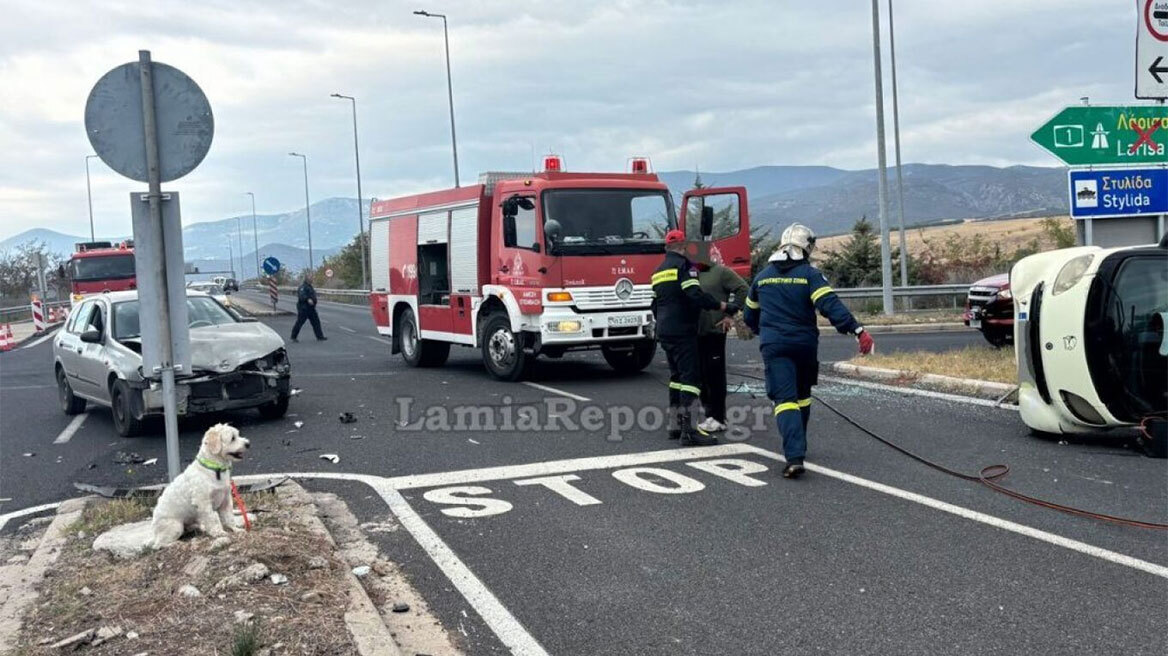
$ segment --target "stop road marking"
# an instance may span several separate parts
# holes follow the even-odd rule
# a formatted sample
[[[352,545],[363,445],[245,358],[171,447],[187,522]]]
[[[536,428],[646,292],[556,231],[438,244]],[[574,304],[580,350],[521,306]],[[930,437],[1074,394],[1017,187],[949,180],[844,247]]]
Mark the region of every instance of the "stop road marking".
[[[425,500],[444,507],[440,511],[447,516],[458,518],[476,518],[505,514],[514,508],[513,504],[503,498],[504,494],[489,487],[478,485],[454,485],[429,490],[422,495]],[[661,467],[638,466],[616,469],[610,473],[612,477],[634,489],[650,493],[672,495],[696,493],[707,487],[699,478]],[[746,487],[761,487],[768,483],[751,476],[767,471],[768,467],[755,461],[736,458],[684,462],[689,467]],[[604,502],[575,484],[582,480],[578,474],[565,473],[556,475],[512,480],[512,484],[519,486],[539,486],[578,506],[600,505]]]

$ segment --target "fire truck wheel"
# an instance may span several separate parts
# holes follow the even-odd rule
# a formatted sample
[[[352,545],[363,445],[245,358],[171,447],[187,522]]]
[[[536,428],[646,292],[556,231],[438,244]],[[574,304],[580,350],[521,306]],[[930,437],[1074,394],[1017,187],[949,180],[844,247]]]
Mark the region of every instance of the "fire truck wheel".
[[[404,360],[413,367],[435,367],[443,365],[449,357],[450,343],[421,339],[417,321],[412,309],[407,309],[401,314],[400,325],[400,349]]]
[[[602,353],[605,359],[614,370],[621,373],[636,373],[642,371],[652,362],[656,351],[656,342],[652,340],[647,340],[631,345],[626,345],[622,347],[602,347]]]
[[[484,327],[482,343],[482,351],[484,363],[491,375],[498,379],[513,382],[522,379],[531,358],[523,349],[518,337],[511,330],[509,318],[503,314],[494,314],[489,317]]]

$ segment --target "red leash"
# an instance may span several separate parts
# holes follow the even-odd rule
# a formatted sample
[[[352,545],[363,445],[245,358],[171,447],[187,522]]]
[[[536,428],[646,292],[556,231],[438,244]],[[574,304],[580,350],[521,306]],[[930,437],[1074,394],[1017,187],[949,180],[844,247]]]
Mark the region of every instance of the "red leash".
[[[249,531],[251,530],[251,526],[246,507],[233,479],[231,482],[231,493],[234,500],[242,515],[245,530]]]

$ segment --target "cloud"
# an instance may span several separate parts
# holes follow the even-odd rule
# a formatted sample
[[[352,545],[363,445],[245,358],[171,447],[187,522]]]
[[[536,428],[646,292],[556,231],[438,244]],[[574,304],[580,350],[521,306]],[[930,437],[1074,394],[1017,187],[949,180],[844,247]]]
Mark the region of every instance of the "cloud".
[[[217,132],[210,154],[195,172],[167,186],[182,192],[184,222],[207,220],[251,211],[245,191],[255,191],[259,212],[291,210],[304,202],[301,163],[285,154],[292,150],[308,154],[311,198],[355,194],[350,105],[329,97],[335,91],[357,96],[365,196],[387,197],[445,186],[453,182],[441,21],[411,15],[417,0],[210,2],[110,0],[72,3],[14,0],[0,30],[0,238],[37,226],[79,234],[88,228],[83,157],[91,152],[82,124],[85,99],[98,77],[149,47],[155,59],[181,68],[199,83],[212,102]],[[823,3],[635,1],[480,2],[426,7],[449,12],[451,61],[462,179],[468,183],[484,170],[523,170],[552,148],[575,170],[620,170],[631,155],[649,155],[658,170],[699,167],[706,172],[770,164],[816,164],[862,169],[875,165],[871,16],[868,4],[857,0],[825,10]],[[1088,94],[1097,102],[1130,100],[1134,15],[1130,6],[1087,0],[982,0],[965,3],[901,0],[896,3],[897,51],[904,160],[935,163],[1056,164],[1027,142],[1030,130],[1060,107]],[[96,161],[91,163],[97,233],[123,234],[129,227],[128,193],[142,186],[121,178]],[[886,73],[886,111],[891,128],[891,81]]]

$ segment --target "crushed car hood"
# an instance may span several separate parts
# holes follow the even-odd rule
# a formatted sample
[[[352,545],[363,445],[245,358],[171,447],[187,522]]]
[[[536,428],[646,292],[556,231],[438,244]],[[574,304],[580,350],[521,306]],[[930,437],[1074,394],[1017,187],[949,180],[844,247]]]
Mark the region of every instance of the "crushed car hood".
[[[203,370],[222,373],[236,369],[243,364],[264,356],[284,346],[284,342],[280,336],[267,326],[258,322],[199,327],[189,330],[192,361],[192,369],[196,371]]]

